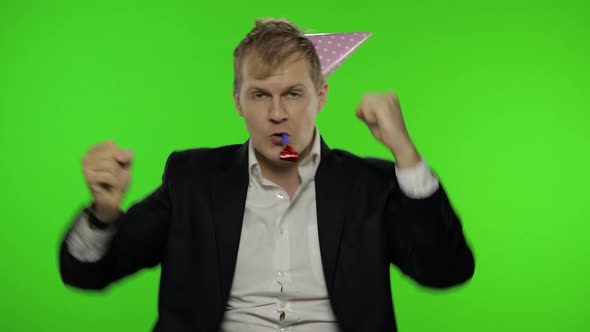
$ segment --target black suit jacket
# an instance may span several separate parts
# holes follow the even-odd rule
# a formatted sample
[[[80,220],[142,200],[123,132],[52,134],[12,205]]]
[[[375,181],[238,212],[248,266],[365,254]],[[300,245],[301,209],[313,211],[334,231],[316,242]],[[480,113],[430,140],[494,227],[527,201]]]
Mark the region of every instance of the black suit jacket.
[[[195,149],[171,153],[167,161],[161,186],[143,200],[130,207],[117,222],[118,230],[105,256],[96,263],[79,262],[69,254],[63,240],[60,252],[60,273],[65,284],[84,289],[102,289],[118,279],[144,268],[161,264],[159,315],[154,332],[215,331],[219,328],[231,287],[236,261],[249,178],[247,143],[211,149]],[[341,150],[332,150],[321,140],[321,161],[315,177],[318,229],[323,270],[332,307],[342,331],[396,331],[390,284],[389,266],[392,262],[404,273],[423,285],[440,288],[453,286],[468,280],[474,272],[473,256],[464,238],[460,222],[453,210],[442,187],[426,199],[410,199],[399,190],[392,162],[373,158],[361,158]]]

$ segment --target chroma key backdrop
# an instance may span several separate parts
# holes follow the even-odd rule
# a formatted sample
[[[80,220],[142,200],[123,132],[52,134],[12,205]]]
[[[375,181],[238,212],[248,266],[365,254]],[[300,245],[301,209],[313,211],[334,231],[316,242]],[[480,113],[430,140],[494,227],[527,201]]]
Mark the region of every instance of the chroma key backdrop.
[[[590,120],[590,4],[587,0],[533,1],[432,1],[211,1],[77,1],[1,0],[0,5],[0,261],[0,332],[58,331],[149,331],[157,318],[158,268],[140,272],[100,292],[81,291],[64,286],[59,278],[57,252],[63,233],[90,198],[81,173],[81,159],[91,145],[109,139],[136,152],[131,187],[124,201],[124,208],[148,195],[159,183],[167,156],[175,150],[243,143],[249,138],[242,118],[235,112],[232,97],[232,51],[259,17],[287,17],[309,34],[367,32],[373,34],[330,75],[328,104],[318,117],[318,127],[327,144],[359,155],[393,159],[389,152],[374,140],[366,126],[353,115],[364,92],[394,91],[398,94],[408,130],[420,153],[439,176],[463,224],[464,232],[476,256],[476,273],[468,284],[442,292],[421,287],[392,267],[392,291],[400,332],[590,331],[590,214],[589,210]]]

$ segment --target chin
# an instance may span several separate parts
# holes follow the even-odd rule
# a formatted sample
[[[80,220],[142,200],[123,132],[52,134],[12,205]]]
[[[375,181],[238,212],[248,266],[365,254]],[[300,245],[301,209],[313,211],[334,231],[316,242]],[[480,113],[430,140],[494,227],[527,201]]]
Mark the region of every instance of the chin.
[[[266,154],[262,157],[264,157],[267,163],[271,164],[276,167],[280,168],[292,166],[295,163],[288,161],[287,161],[280,159],[279,155],[283,148],[279,147],[275,153],[271,152],[268,154]]]

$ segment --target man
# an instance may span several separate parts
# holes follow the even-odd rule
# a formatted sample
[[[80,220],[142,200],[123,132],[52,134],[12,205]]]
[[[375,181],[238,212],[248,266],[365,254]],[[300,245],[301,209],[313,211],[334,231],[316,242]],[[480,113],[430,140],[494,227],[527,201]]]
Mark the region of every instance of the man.
[[[472,277],[475,262],[463,236],[461,225],[437,179],[418,154],[406,130],[396,94],[367,94],[355,113],[368,127],[376,139],[391,150],[397,163],[371,158],[360,158],[342,150],[331,150],[322,139],[315,125],[316,116],[325,104],[328,91],[313,44],[290,21],[261,19],[234,52],[235,81],[233,94],[236,110],[245,121],[250,137],[247,143],[211,149],[197,149],[175,152],[169,156],[160,187],[125,213],[120,210],[121,201],[129,183],[132,151],[119,149],[114,142],[105,142],[92,147],[83,161],[83,171],[94,200],[92,207],[79,216],[62,244],[59,269],[64,283],[78,288],[101,289],[113,282],[140,269],[161,264],[159,315],[154,331],[396,331],[390,288],[389,265],[393,263],[420,284],[441,288],[460,284]],[[296,162],[282,160],[279,156],[284,147],[283,135],[299,156]]]

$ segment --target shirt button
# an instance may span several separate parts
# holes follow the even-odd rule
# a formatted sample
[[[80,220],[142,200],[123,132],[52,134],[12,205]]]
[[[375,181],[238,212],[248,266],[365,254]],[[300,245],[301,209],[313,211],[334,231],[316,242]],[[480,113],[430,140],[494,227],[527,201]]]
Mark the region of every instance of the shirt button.
[[[284,230],[282,226],[279,231],[281,235],[282,234],[284,233]]]
[[[280,199],[283,199],[284,197],[284,195],[280,193],[277,193],[277,197]]]
[[[283,276],[283,273],[279,271],[277,274],[280,278],[281,277]]]

